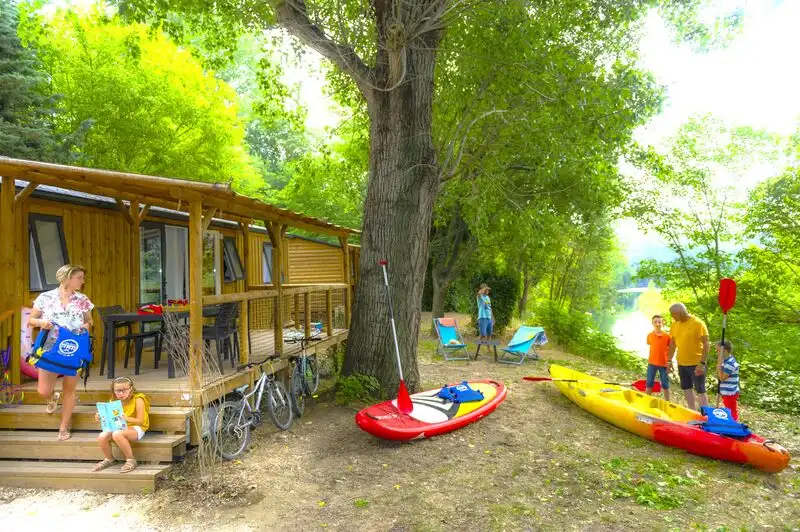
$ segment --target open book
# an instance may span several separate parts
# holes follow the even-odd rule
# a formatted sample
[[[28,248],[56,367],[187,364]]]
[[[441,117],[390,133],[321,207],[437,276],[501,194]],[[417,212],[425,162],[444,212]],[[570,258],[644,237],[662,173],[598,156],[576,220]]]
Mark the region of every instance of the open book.
[[[122,402],[118,400],[105,403],[99,402],[96,404],[101,423],[101,430],[104,432],[111,432],[127,428],[127,422],[122,418],[123,412]]]

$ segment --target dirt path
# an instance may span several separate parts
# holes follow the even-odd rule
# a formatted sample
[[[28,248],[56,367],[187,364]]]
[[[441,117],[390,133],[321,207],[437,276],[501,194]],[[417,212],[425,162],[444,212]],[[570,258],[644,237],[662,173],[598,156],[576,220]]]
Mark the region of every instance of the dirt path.
[[[256,431],[250,451],[239,461],[219,465],[211,485],[198,485],[187,467],[178,469],[154,494],[143,496],[100,496],[77,492],[59,492],[47,513],[50,523],[66,523],[67,518],[78,517],[81,530],[108,529],[110,523],[133,530],[301,530],[328,529],[351,530],[615,530],[647,527],[656,530],[767,528],[800,530],[800,466],[795,458],[789,470],[774,476],[742,467],[687,455],[617,430],[572,405],[550,385],[520,382],[524,374],[546,374],[546,362],[558,361],[605,376],[630,378],[552,349],[543,350],[543,361],[512,367],[496,364],[483,356],[478,362],[446,362],[433,358],[435,343],[424,337],[420,340],[420,372],[426,384],[432,387],[462,379],[491,377],[508,383],[510,396],[495,413],[465,429],[433,439],[401,444],[380,441],[361,432],[353,422],[354,408],[340,407],[323,400],[309,408],[306,416],[287,433],[264,425]],[[40,494],[27,490],[12,490],[1,495],[3,522],[37,529],[46,524],[42,509],[31,516],[32,501]],[[800,455],[800,427],[797,420],[743,410],[755,430],[771,435]]]

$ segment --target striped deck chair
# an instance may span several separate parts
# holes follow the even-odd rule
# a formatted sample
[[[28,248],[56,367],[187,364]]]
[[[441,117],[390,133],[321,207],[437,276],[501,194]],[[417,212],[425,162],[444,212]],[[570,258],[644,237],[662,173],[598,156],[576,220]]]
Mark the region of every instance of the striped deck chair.
[[[437,348],[437,352],[441,353],[446,360],[469,360],[469,355],[466,349],[466,345],[463,341],[457,327],[456,320],[452,318],[435,318],[433,322],[439,341]]]
[[[498,358],[498,362],[519,365],[528,357],[536,361],[539,357],[535,347],[538,345],[543,345],[548,342],[543,327],[521,326],[516,332],[507,346],[502,348],[503,354]]]

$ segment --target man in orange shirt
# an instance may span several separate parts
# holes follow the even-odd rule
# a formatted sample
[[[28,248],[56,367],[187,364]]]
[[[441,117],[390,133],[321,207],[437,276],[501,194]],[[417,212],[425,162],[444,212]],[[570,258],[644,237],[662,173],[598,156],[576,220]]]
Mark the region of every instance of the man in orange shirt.
[[[682,303],[676,303],[669,308],[673,321],[670,332],[671,339],[668,356],[670,360],[677,349],[677,362],[681,388],[684,392],[687,402],[688,408],[694,410],[696,406],[696,399],[700,406],[708,406],[708,400],[706,390],[706,366],[709,353],[709,334],[706,324],[698,318],[690,314]]]
[[[668,356],[670,341],[670,335],[662,330],[663,324],[663,318],[660,314],[652,317],[653,331],[648,334],[647,339],[647,343],[650,347],[646,377],[646,393],[651,396],[657,371],[660,375],[660,379],[664,394],[664,398],[670,402],[669,381],[667,371],[668,364],[670,372],[673,370],[671,360],[668,361]]]

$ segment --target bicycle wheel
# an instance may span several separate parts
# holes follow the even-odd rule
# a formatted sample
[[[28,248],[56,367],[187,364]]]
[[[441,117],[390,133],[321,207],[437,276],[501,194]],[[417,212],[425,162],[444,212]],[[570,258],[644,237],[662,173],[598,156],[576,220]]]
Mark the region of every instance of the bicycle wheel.
[[[292,374],[291,391],[291,400],[294,413],[298,418],[303,415],[305,406],[305,382],[298,368],[296,367]]]
[[[275,381],[268,383],[265,393],[266,397],[262,398],[262,405],[266,402],[267,412],[275,425],[282,430],[287,430],[292,425],[293,417],[293,409],[289,395],[281,382]]]
[[[313,355],[306,357],[306,362],[304,374],[304,379],[306,384],[306,388],[309,394],[314,394],[317,392],[319,384],[319,377],[318,364],[316,356]]]
[[[224,460],[231,460],[237,457],[247,448],[250,438],[250,428],[249,421],[243,419],[242,410],[244,406],[241,401],[234,402],[226,401],[220,407],[216,414],[212,427],[211,435],[213,439],[215,449]]]

